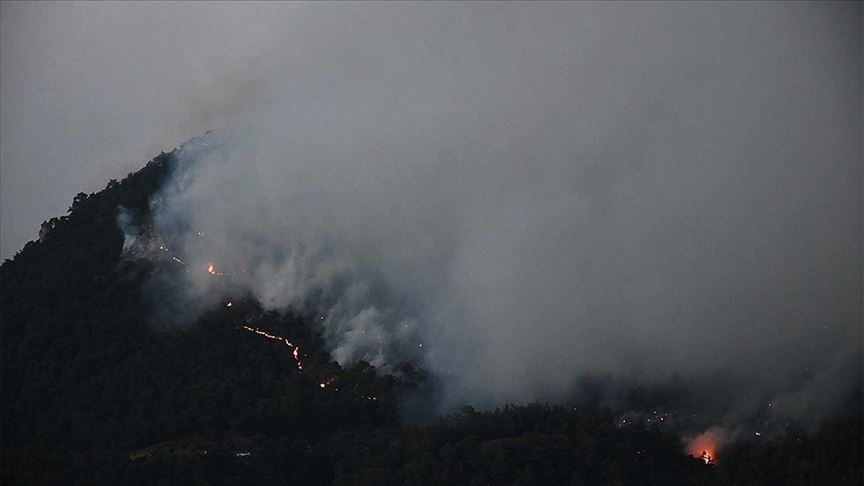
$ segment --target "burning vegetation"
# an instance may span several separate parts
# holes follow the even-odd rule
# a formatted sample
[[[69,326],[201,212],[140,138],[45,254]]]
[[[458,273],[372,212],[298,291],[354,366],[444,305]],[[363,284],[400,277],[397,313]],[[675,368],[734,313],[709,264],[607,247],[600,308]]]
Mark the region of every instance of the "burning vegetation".
[[[288,348],[292,350],[292,355],[296,363],[298,372],[302,372],[303,368],[303,365],[300,354],[300,348],[286,338],[272,334],[257,328],[255,328],[246,324],[243,324],[238,328],[261,336],[269,339],[284,343]]]
[[[306,366],[304,362],[305,356],[299,345],[285,337],[255,326],[248,322],[237,326],[237,329],[246,332],[277,342],[288,348],[295,363],[297,373],[303,373]],[[172,261],[185,267],[185,271],[189,273],[189,268],[185,261],[169,250],[168,246],[157,237],[148,239],[143,238],[138,240],[138,252],[143,255],[147,255],[146,246],[158,244],[159,254],[165,255]],[[212,276],[224,276],[224,272],[219,271],[216,262],[209,262],[202,267],[206,274]],[[336,380],[335,376],[327,375],[318,382],[318,387],[323,390],[332,387]],[[353,390],[358,397],[370,401],[377,401],[378,397],[371,394],[358,392],[355,385]],[[230,311],[234,306],[234,301],[226,301],[223,308]],[[196,235],[201,238],[205,237],[206,233],[199,230]]]
[[[723,430],[718,428],[712,428],[694,437],[685,439],[687,452],[690,456],[695,457],[703,461],[706,465],[717,464],[717,454],[720,448],[725,441],[725,434]]]

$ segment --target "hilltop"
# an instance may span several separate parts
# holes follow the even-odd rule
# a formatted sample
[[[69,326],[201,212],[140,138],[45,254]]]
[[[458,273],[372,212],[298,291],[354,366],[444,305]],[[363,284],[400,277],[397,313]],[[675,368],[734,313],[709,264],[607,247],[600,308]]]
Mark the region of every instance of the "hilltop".
[[[124,235],[118,226],[119,207],[135,213],[142,227],[151,224],[150,202],[178,165],[177,151],[162,153],[138,171],[94,194],[77,194],[67,215],[44,222],[39,241],[32,241],[0,267],[0,359],[2,363],[2,484],[394,484],[417,483],[482,484],[659,484],[754,483],[861,484],[861,418],[813,435],[731,451],[720,465],[706,465],[682,452],[678,438],[652,425],[620,426],[610,409],[542,404],[511,406],[483,413],[466,406],[461,412],[423,424],[404,424],[405,410],[430,380],[408,364],[395,375],[383,373],[362,361],[344,369],[332,359],[311,315],[267,312],[251,298],[219,302],[183,326],[159,326],[152,316],[161,303],[148,289],[151,283],[185,270],[172,259],[128,258],[124,255]]]

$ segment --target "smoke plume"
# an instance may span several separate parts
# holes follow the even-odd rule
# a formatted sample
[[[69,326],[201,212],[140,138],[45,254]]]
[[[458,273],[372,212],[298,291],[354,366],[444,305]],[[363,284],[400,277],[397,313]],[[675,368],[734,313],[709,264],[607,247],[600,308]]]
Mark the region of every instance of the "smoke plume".
[[[201,296],[226,279],[273,310],[301,309],[312,314],[340,363],[364,359],[386,370],[404,361],[418,361],[443,384],[442,408],[464,404],[488,406],[539,399],[560,400],[580,394],[579,378],[605,376],[611,382],[661,385],[676,380],[702,410],[705,423],[725,423],[762,414],[770,404],[771,417],[812,422],[827,417],[861,385],[861,106],[860,5],[762,4],[578,4],[332,5],[299,7],[253,57],[237,64],[195,97],[194,107],[217,130],[182,147],[180,167],[154,203],[157,233],[186,257],[188,286]]]

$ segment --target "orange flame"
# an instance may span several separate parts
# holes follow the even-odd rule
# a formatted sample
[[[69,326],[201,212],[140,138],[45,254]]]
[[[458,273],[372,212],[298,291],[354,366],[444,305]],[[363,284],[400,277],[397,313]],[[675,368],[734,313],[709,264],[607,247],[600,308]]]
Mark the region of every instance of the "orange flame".
[[[302,372],[303,368],[302,362],[300,358],[300,352],[299,347],[290,342],[287,338],[268,333],[268,332],[243,324],[239,328],[265,337],[269,339],[284,342],[289,348],[293,348],[292,354],[297,365],[298,371]]]
[[[707,464],[717,464],[717,454],[724,441],[723,436],[725,435],[721,429],[716,428],[712,428],[692,438],[686,440],[687,444],[686,449],[687,453],[692,456],[700,459]]]

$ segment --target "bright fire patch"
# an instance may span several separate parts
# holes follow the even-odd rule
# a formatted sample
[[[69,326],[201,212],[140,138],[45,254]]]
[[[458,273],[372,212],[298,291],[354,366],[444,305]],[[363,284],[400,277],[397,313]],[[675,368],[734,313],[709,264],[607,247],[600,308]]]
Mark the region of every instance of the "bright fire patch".
[[[723,442],[723,434],[721,429],[712,428],[688,440],[685,440],[687,444],[686,449],[687,453],[693,457],[699,458],[706,464],[717,464],[717,453]]]
[[[333,378],[328,377],[319,383],[319,387],[323,389],[330,385],[334,382]]]

